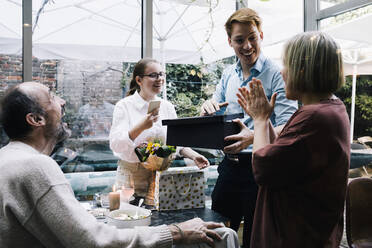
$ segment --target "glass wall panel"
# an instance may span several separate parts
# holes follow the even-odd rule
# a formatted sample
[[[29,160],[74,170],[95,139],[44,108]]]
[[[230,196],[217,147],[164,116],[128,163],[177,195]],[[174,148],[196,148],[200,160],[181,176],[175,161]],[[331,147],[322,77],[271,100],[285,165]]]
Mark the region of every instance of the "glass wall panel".
[[[263,45],[263,50],[264,54],[275,61],[279,65],[281,65],[282,49],[285,42],[290,38],[296,34],[303,32],[304,28],[303,17],[303,1],[293,0],[269,1],[253,0],[249,0],[248,5],[259,13],[263,21],[263,25],[262,29],[264,34]]]
[[[199,115],[199,109],[201,104],[205,99],[209,99],[214,91],[215,86],[218,81],[222,71],[226,65],[226,61],[234,62],[234,59],[222,60],[233,56],[233,50],[228,44],[228,40],[224,25],[229,16],[235,11],[235,0],[223,1],[189,1],[179,0],[175,1],[165,0],[154,0],[153,7],[154,13],[153,18],[154,52],[154,56],[157,60],[166,65],[167,77],[167,98],[175,105],[178,117],[193,116]]]
[[[154,57],[161,61],[163,60],[168,63],[197,64],[201,62],[207,63],[212,62],[225,57],[231,56],[232,52],[227,43],[227,36],[224,27],[224,23],[235,10],[235,0],[221,1],[194,1],[178,0],[174,1],[170,0],[154,0],[153,4],[154,16],[153,14],[154,36]]]
[[[34,56],[40,59],[47,58],[52,58],[56,68],[56,79],[48,85],[57,91],[66,101],[66,111],[65,120],[72,131],[71,138],[64,143],[63,148],[57,148],[54,157],[61,165],[62,171],[67,172],[100,171],[115,170],[117,165],[117,159],[110,150],[108,136],[110,131],[114,106],[122,97],[125,92],[124,75],[124,63],[133,62],[140,59],[140,47],[141,7],[139,1],[123,1],[119,0],[97,1],[69,1],[51,1],[44,6],[42,1],[33,1],[34,17],[34,22],[33,50]]]
[[[164,65],[167,73],[166,84],[166,98],[174,104],[178,117],[184,117],[199,116],[200,106],[206,99],[210,99],[220,78],[223,69],[235,62],[234,53],[228,42],[228,38],[225,30],[224,25],[229,16],[235,11],[236,5],[236,0],[218,1],[215,0],[211,1],[199,0],[195,1],[181,0],[154,0],[153,5],[153,32],[154,38],[153,43],[154,49],[153,51],[154,57]],[[214,150],[202,150],[197,150],[207,157],[212,165],[218,164],[222,157],[221,152]]]
[[[6,89],[22,81],[22,10],[22,1],[12,1],[0,0],[0,71],[0,99],[2,98]],[[0,124],[0,148],[8,142],[8,139]]]
[[[125,1],[117,0],[95,1],[53,1],[33,0],[33,80],[45,84],[66,100],[66,114],[64,118],[72,132],[71,138],[55,150],[52,156],[60,165],[64,172],[102,170],[110,170],[115,169],[117,160],[109,148],[108,136],[111,126],[113,110],[115,103],[122,98],[125,91],[125,85],[123,80],[125,73],[124,63],[133,62],[140,59],[140,46],[141,10],[140,1]],[[22,0],[16,0],[8,1],[0,0],[0,95],[10,85],[21,82],[22,68],[21,60],[22,44]],[[7,143],[1,132],[1,144]]]
[[[4,90],[10,86],[22,81],[22,20],[21,1],[12,1],[0,0],[0,71],[0,94],[3,94]],[[16,13],[10,16],[9,11]]]
[[[321,30],[331,35],[340,45],[342,51],[344,64],[344,71],[346,78],[346,85],[336,94],[342,99],[346,106],[350,117],[354,123],[353,136],[354,141],[363,136],[372,136],[372,115],[369,110],[372,106],[371,104],[372,100],[371,96],[372,90],[372,34],[369,32],[372,21],[372,3],[371,5],[361,8],[339,15],[322,20],[320,23]],[[352,92],[353,87],[355,90],[355,101],[354,105],[355,109],[354,114],[352,114],[353,105]],[[353,75],[355,75],[355,85],[353,86]]]

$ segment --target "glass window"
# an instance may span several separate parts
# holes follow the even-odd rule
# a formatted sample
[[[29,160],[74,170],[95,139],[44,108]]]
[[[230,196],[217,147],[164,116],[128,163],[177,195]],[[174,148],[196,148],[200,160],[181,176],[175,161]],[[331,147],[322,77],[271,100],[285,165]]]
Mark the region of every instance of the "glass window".
[[[322,20],[320,23],[321,30],[331,35],[339,44],[342,50],[344,66],[344,73],[346,77],[346,82],[343,88],[338,91],[337,95],[345,104],[349,114],[351,117],[352,101],[352,87],[354,87],[356,92],[355,101],[355,113],[354,122],[353,137],[356,141],[359,137],[366,136],[372,136],[371,125],[372,116],[365,110],[370,109],[372,77],[372,50],[371,43],[372,37],[370,33],[365,30],[369,30],[372,22],[372,4],[349,12]],[[355,73],[356,78],[356,82],[355,86],[352,85],[352,77]],[[356,68],[356,75],[354,70]]]
[[[249,0],[249,7],[257,11],[263,21],[263,26],[262,28],[264,36],[263,43],[263,53],[270,58],[275,61],[278,65],[282,65],[282,51],[284,43],[290,38],[296,34],[302,32],[304,27],[303,20],[303,1],[292,0],[272,1]]]
[[[17,83],[22,81],[22,20],[21,1],[12,1],[0,0],[0,47],[0,97],[7,88]]]
[[[123,96],[123,61],[137,61],[140,57],[140,44],[141,9],[139,1],[121,1],[117,0],[99,1],[50,1],[34,0],[33,5],[33,80],[45,84],[55,91],[67,101],[65,120],[72,131],[72,137],[64,143],[64,148],[57,148],[53,156],[65,172],[115,169],[117,158],[113,156],[108,144],[108,136],[111,124],[114,105]],[[0,0],[0,64],[0,97],[7,87],[22,82],[22,66],[21,62],[22,42],[22,0],[10,1]],[[5,135],[1,129],[1,141],[3,146],[7,141]]]
[[[167,75],[166,89],[167,99],[174,104],[178,117],[184,117],[199,116],[200,107],[204,100],[211,98],[216,85],[219,81],[223,70],[227,65],[235,62],[233,49],[228,45],[227,36],[224,26],[225,22],[235,10],[235,1],[212,1],[154,0],[154,12],[153,21],[154,27],[153,31],[154,39],[154,57],[159,61],[165,64]],[[213,150],[196,149],[208,158],[211,164],[218,164],[222,158],[222,154]]]
[[[235,1],[205,1],[165,0],[154,0],[153,7],[154,13],[153,17],[154,53],[154,57],[160,61],[164,61],[168,63],[191,64],[208,63],[233,55],[232,51],[227,43],[227,36],[224,27],[224,23],[235,10]]]
[[[118,159],[113,154],[109,147],[108,135],[111,127],[113,110],[117,101],[121,99],[125,90],[123,83],[124,68],[122,62],[133,62],[140,59],[140,47],[141,7],[139,1],[121,1],[117,0],[101,1],[82,1],[78,3],[72,1],[51,1],[44,6],[44,1],[33,1],[34,25],[33,44],[33,55],[39,59],[47,58],[53,60],[57,78],[49,81],[49,86],[55,89],[66,101],[66,113],[64,118],[72,132],[72,136],[64,143],[63,147],[56,148],[53,157],[61,165],[63,172],[107,171],[116,169]]]
[[[22,81],[22,10],[21,1],[12,1],[0,0],[0,49],[0,100],[4,94],[6,89]],[[0,125],[0,148],[8,142],[8,138]]]

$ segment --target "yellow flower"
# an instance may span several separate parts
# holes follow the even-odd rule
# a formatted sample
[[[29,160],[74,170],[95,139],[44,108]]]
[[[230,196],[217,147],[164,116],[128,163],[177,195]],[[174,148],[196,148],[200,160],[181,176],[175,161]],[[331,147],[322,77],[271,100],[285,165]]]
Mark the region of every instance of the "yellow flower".
[[[149,142],[146,149],[146,153],[147,152],[151,151],[150,152],[152,151],[152,146],[154,145],[150,142]]]

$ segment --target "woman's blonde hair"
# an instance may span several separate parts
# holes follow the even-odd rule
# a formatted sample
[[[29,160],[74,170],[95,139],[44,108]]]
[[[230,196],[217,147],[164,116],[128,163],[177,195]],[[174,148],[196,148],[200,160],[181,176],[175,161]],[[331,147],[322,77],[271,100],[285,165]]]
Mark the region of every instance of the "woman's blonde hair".
[[[229,38],[230,36],[231,38],[232,28],[232,24],[234,23],[251,24],[256,26],[259,32],[262,32],[261,27],[261,23],[262,23],[261,19],[255,11],[249,8],[241,8],[233,13],[226,22],[225,24],[225,28]]]
[[[341,50],[337,43],[327,34],[320,32],[307,32],[296,35],[286,43],[284,51],[283,63],[287,70],[287,78],[286,87],[295,92],[304,93],[304,92],[317,93],[332,93],[338,90],[344,83],[343,66]]]

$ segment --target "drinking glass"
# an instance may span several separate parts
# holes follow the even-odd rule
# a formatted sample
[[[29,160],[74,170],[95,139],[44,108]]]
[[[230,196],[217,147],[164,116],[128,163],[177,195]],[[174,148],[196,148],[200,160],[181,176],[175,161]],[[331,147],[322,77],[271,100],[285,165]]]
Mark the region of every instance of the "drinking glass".
[[[100,192],[102,193],[97,193],[94,195],[94,199],[96,203],[99,207],[105,208],[109,208],[109,194],[107,193]]]
[[[121,201],[128,203],[130,199],[134,193],[134,184],[133,177],[131,174],[128,173],[124,174],[123,183],[123,184],[121,188],[121,193],[120,198],[121,196]]]

